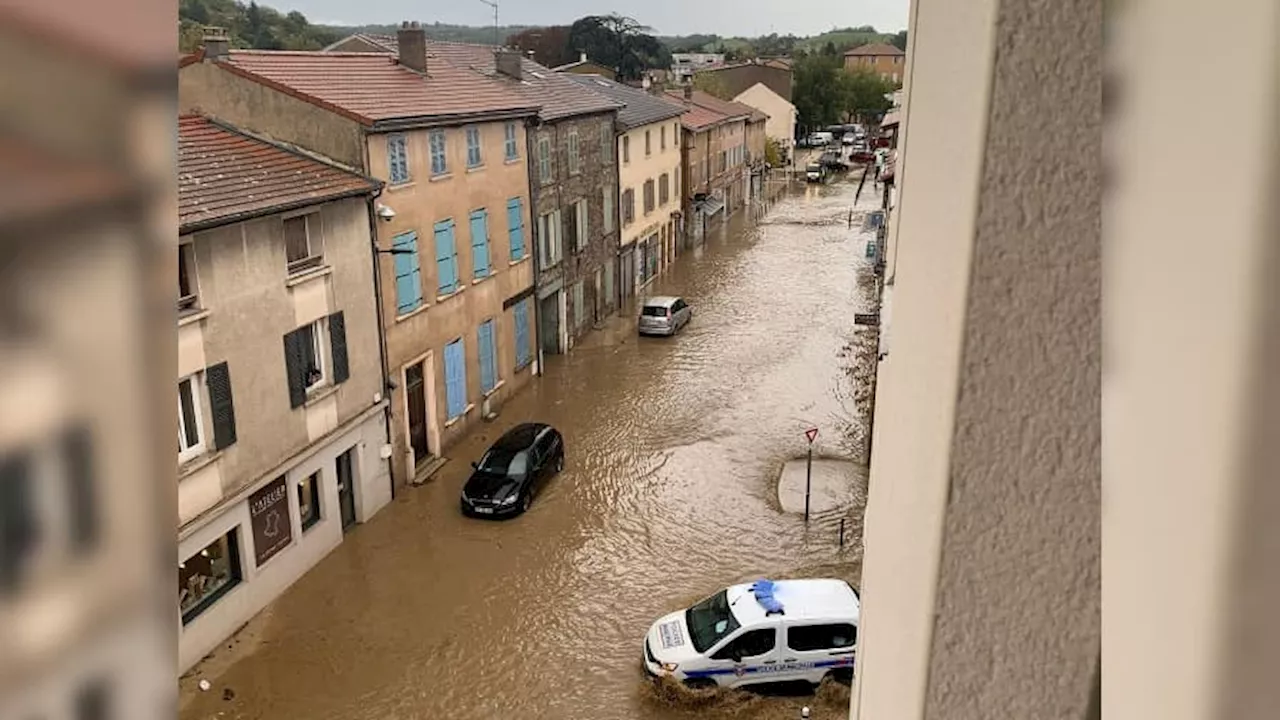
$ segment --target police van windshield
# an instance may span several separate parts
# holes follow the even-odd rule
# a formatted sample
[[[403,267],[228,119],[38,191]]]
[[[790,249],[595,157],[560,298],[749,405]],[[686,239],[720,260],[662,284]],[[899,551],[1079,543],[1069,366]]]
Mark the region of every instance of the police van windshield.
[[[726,589],[717,593],[686,610],[686,621],[693,646],[697,652],[704,653],[720,640],[740,627],[740,624],[733,615],[728,602]]]

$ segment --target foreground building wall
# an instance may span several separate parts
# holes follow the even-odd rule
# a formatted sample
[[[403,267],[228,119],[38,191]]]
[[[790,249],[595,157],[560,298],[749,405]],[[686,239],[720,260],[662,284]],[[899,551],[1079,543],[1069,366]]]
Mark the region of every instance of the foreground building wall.
[[[1097,108],[1100,16],[1082,2],[1059,6],[1036,0],[990,0],[962,5],[936,0],[915,1],[909,35],[913,44],[907,144],[900,149],[898,241],[892,351],[880,366],[862,580],[863,612],[851,717],[871,720],[1018,717],[1083,717],[1090,699],[1100,644],[1100,402],[1099,117],[1088,112],[1062,114],[1060,107]]]

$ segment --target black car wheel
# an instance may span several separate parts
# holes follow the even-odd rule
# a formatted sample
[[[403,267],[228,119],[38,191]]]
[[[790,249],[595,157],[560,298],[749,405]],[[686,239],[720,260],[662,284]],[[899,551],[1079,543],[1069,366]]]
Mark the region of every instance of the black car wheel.
[[[560,473],[563,469],[564,465],[564,455],[562,451],[557,457],[555,468],[556,473]]]
[[[531,495],[527,492],[522,495],[520,502],[520,510],[521,514],[525,513],[530,509],[531,505]]]

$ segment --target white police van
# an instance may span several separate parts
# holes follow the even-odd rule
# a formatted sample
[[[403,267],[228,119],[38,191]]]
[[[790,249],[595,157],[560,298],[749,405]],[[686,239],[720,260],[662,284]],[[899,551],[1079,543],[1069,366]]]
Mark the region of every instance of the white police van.
[[[858,595],[848,583],[837,579],[802,579],[775,581],[763,580],[726,588],[687,609],[661,618],[648,631],[644,645],[644,668],[653,677],[667,675],[692,687],[735,687],[760,683],[806,681],[816,685],[829,675],[840,681],[851,680],[860,607]]]

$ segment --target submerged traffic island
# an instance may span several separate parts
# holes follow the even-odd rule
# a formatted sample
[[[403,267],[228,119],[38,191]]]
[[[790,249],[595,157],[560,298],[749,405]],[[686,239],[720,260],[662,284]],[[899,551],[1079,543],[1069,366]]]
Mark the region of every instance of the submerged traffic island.
[[[812,462],[812,469],[809,481],[809,513],[813,515],[847,509],[853,505],[856,499],[859,474],[866,471],[855,462],[837,459],[823,459],[815,458]],[[804,515],[805,509],[807,459],[802,458],[786,462],[782,468],[778,484],[778,498],[782,511]]]

